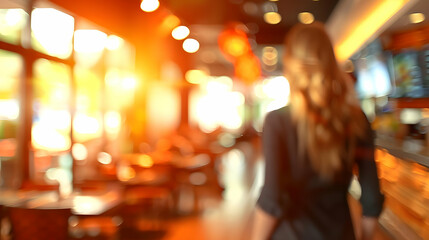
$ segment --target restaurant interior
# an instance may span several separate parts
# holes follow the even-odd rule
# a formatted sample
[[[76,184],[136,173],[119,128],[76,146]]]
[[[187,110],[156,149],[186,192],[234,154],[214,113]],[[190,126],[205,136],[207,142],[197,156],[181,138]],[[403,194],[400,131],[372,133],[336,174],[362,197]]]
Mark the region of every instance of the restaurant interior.
[[[93,239],[120,240],[143,239],[192,239],[225,240],[248,239],[254,207],[263,182],[264,166],[260,139],[264,118],[267,112],[289,105],[289,83],[282,73],[282,53],[284,37],[295,23],[323,22],[333,42],[338,62],[354,78],[361,106],[376,133],[376,159],[381,187],[385,200],[375,239],[429,239],[429,19],[429,1],[421,0],[183,0],[0,0],[0,240]],[[357,234],[361,211],[358,201],[361,192],[358,181],[353,180],[350,186],[350,206]]]

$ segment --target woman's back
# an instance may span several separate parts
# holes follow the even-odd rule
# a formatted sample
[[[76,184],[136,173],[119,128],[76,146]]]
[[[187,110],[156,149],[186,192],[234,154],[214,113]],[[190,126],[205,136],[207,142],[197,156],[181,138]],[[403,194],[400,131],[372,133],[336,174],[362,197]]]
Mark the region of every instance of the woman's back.
[[[263,150],[266,163],[265,182],[258,203],[256,222],[257,230],[255,239],[265,239],[268,235],[276,239],[355,239],[347,200],[348,187],[352,177],[352,168],[357,162],[362,188],[362,197],[361,201],[364,215],[377,217],[380,213],[383,201],[380,191],[374,157],[373,135],[367,119],[361,110],[351,80],[338,66],[329,37],[321,23],[313,23],[309,25],[298,25],[292,28],[286,39],[283,59],[285,75],[290,85],[290,106],[269,113],[265,119],[263,131]]]
[[[304,159],[300,159],[296,147],[296,130],[293,126],[290,116],[289,108],[286,107],[269,113],[264,123],[263,147],[266,158],[266,168],[265,184],[258,201],[258,205],[272,215],[279,218],[279,224],[273,235],[273,239],[354,239],[353,229],[347,203],[347,195],[348,187],[351,177],[351,169],[343,172],[336,177],[335,181],[328,181],[321,178]]]

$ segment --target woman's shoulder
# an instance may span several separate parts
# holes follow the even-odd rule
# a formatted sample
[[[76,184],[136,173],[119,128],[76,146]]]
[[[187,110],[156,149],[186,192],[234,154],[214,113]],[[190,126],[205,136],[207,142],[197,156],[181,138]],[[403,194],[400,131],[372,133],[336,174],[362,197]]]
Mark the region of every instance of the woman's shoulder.
[[[266,116],[267,121],[269,119],[283,119],[289,117],[290,113],[290,107],[288,106],[286,106],[281,108],[268,112]]]
[[[278,127],[283,126],[289,122],[290,116],[290,108],[287,106],[268,112],[265,118],[265,125],[277,126]]]

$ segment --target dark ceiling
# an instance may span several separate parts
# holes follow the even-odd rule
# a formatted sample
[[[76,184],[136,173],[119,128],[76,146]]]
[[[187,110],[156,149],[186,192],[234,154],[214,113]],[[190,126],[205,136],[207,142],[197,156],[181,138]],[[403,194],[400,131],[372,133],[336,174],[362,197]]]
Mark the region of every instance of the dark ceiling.
[[[292,25],[298,22],[298,14],[301,12],[309,12],[313,14],[316,20],[326,22],[339,0],[322,0],[318,1],[310,0],[282,0],[276,1],[258,0],[181,0],[160,0],[162,4],[181,19],[187,25],[224,25],[230,22],[240,22],[247,25],[253,34],[257,43],[262,44],[281,44],[285,34]],[[269,10],[276,11],[282,16],[282,20],[279,24],[273,25],[265,23],[263,17],[264,13]]]
[[[221,26],[231,22],[240,22],[247,25],[252,36],[258,44],[281,44],[285,34],[292,25],[298,22],[298,14],[305,11],[313,14],[316,20],[325,22],[329,17],[339,0],[281,0],[277,1],[259,0],[160,0],[160,9],[151,13],[145,13],[139,7],[141,0],[76,0],[72,1],[56,0],[50,0],[58,5],[88,18],[101,26],[128,37],[135,38],[139,36],[139,29],[143,29],[147,32],[154,28],[154,23],[159,22],[165,12],[169,11],[179,17],[183,24],[190,26],[194,25],[213,26]],[[268,10],[278,11],[282,15],[282,20],[279,24],[271,25],[264,22],[263,15]]]
[[[154,12],[149,13],[143,12],[140,8],[140,0],[76,0],[72,1],[56,0],[49,0],[54,3],[126,38],[141,50],[140,56],[150,56],[149,51],[157,51],[152,47],[143,46],[154,46],[152,41],[158,42],[160,37],[156,35],[157,29],[164,18],[170,13],[174,14],[180,19],[182,24],[190,27],[191,33],[201,44],[200,51],[192,56],[193,62],[189,65],[197,65],[202,62],[202,56],[206,51],[217,54],[216,60],[208,64],[212,74],[231,75],[233,70],[231,65],[220,55],[217,43],[218,35],[224,26],[231,22],[239,22],[245,24],[249,30],[249,36],[258,46],[269,45],[281,45],[285,35],[292,25],[298,22],[298,13],[303,12],[311,12],[317,21],[326,22],[334,9],[339,0],[281,0],[277,1],[259,0],[160,0],[160,8]],[[275,25],[265,23],[263,16],[267,10],[276,11],[282,16],[282,21]],[[171,51],[163,48],[159,51],[174,53],[180,58],[185,55],[180,51]],[[160,53],[152,53],[155,55]]]

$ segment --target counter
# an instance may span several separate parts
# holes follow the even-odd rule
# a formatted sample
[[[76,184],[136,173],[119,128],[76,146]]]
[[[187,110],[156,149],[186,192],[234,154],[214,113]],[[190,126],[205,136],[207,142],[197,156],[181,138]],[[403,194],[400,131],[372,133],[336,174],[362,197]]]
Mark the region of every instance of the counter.
[[[375,144],[378,148],[383,149],[387,151],[392,155],[398,158],[408,161],[414,162],[429,168],[429,147],[424,140],[411,139],[405,140],[393,139],[395,138],[384,136],[377,136],[377,139],[375,140]]]
[[[385,203],[383,212],[379,219],[382,226],[396,239],[429,239],[429,150],[424,141],[411,139],[403,141],[382,136],[380,136],[375,141],[377,148],[375,158],[377,163],[381,185],[381,189],[385,196]]]

